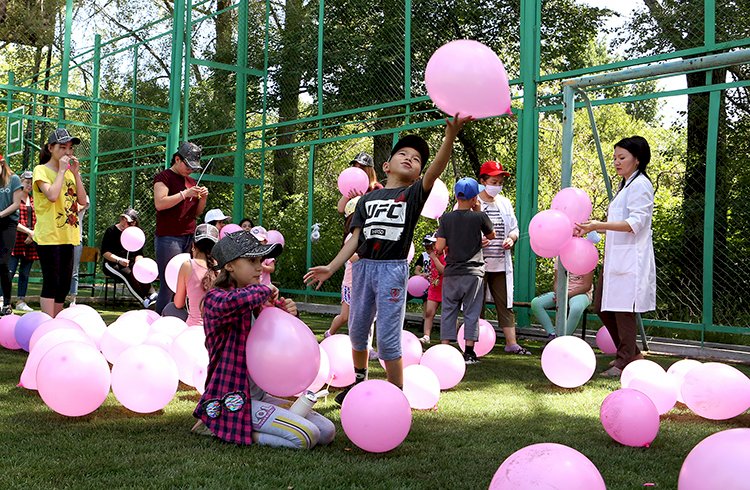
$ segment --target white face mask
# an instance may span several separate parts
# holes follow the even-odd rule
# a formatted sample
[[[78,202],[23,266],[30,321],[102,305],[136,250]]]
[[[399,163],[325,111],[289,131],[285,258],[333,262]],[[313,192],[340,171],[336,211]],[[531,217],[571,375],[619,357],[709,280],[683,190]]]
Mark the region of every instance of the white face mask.
[[[490,185],[486,185],[485,187],[485,191],[489,196],[493,198],[501,192],[503,186],[502,185],[496,186]]]

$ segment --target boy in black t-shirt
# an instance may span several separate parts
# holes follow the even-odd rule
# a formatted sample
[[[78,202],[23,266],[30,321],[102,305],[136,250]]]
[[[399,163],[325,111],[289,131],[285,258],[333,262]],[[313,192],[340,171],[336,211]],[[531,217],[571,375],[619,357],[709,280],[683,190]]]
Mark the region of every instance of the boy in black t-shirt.
[[[377,312],[378,317],[377,334],[379,356],[385,363],[388,381],[402,389],[403,383],[403,365],[401,357],[401,334],[405,312],[408,265],[406,260],[413,237],[414,229],[425,202],[435,182],[447,166],[457,133],[471,117],[460,118],[458,114],[451,120],[447,120],[444,140],[433,162],[420,180],[421,169],[429,159],[429,147],[423,139],[415,135],[407,135],[400,139],[392,149],[390,159],[382,165],[388,179],[385,188],[372,191],[364,195],[358,203],[350,227],[352,237],[328,265],[312,267],[304,277],[305,283],[321,285],[356,252],[360,259],[352,265],[352,300],[350,308],[349,327],[355,373],[355,384],[367,380],[367,335]],[[351,386],[335,397],[337,402],[342,403]]]
[[[464,357],[466,364],[475,364],[479,362],[473,348],[474,344],[478,339],[478,321],[482,310],[484,266],[482,251],[482,239],[492,240],[495,236],[493,224],[486,213],[474,211],[480,190],[477,181],[471,178],[462,178],[455,184],[454,191],[459,204],[457,210],[443,215],[437,233],[436,251],[440,252],[448,246],[443,281],[443,296],[441,322],[441,343],[449,343],[456,340],[459,309],[463,304],[465,349]]]

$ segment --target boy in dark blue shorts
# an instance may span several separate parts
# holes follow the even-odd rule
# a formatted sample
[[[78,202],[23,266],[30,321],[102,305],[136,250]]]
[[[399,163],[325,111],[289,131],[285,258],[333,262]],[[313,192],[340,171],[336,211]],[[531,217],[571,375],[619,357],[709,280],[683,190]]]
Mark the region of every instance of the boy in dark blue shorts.
[[[352,237],[328,265],[312,267],[304,277],[305,283],[321,285],[356,252],[360,259],[352,265],[352,300],[350,308],[349,327],[355,373],[355,384],[367,380],[367,339],[370,327],[377,313],[377,341],[379,356],[385,363],[388,381],[401,388],[403,384],[403,366],[401,356],[401,333],[405,314],[406,288],[409,270],[406,258],[412,241],[416,223],[435,182],[447,166],[456,136],[463,126],[471,117],[460,118],[458,114],[452,120],[448,120],[442,145],[433,162],[420,180],[421,170],[429,158],[429,147],[423,139],[415,135],[407,135],[400,139],[393,148],[389,160],[382,165],[388,179],[385,188],[372,191],[364,195],[358,203],[350,227]],[[351,385],[336,397],[336,402],[342,402]]]

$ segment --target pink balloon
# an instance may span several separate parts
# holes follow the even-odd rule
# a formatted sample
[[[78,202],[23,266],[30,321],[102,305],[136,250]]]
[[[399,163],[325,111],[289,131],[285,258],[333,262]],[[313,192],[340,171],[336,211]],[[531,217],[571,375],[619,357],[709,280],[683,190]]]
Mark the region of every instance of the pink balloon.
[[[182,265],[191,258],[190,253],[181,253],[169,260],[165,269],[165,281],[167,286],[175,293],[177,289],[177,283],[179,271]],[[221,229],[224,231],[229,225],[228,225]]]
[[[354,191],[363,194],[368,190],[370,183],[369,178],[365,171],[357,167],[349,167],[339,174],[337,182],[339,190],[343,196],[349,196],[350,192]]]
[[[270,244],[278,243],[284,246],[285,242],[283,235],[279,231],[275,230],[269,230],[267,233],[267,243]]]
[[[17,322],[21,317],[15,314],[10,314],[0,318],[0,344],[7,349],[14,350],[19,350],[21,347],[16,340],[15,335],[15,326]]]
[[[479,338],[477,342],[475,342],[474,349],[477,357],[482,357],[489,353],[494,348],[496,341],[496,333],[494,328],[486,319],[479,319]],[[465,342],[464,333],[465,325],[462,324],[457,333],[457,342],[461,350],[465,352]]]
[[[546,210],[538,213],[532,218],[529,224],[529,237],[532,243],[532,248],[536,246],[545,251],[556,251],[558,254],[562,248],[572,237],[573,229],[573,225],[568,217],[560,211],[556,210]]]
[[[677,386],[672,378],[665,373],[661,373],[647,378],[637,377],[630,381],[629,388],[637,390],[645,394],[651,399],[660,415],[669,412],[674,406],[677,400]]]
[[[677,387],[677,401],[684,403],[684,399],[682,397],[681,388],[685,375],[693,368],[701,365],[702,363],[696,360],[688,359],[683,359],[672,364],[667,370],[667,374],[672,377]]]
[[[434,372],[425,366],[419,365],[409,365],[404,368],[403,375],[403,392],[407,399],[411,408],[415,409],[428,410],[432,409],[437,405],[440,395],[440,384],[438,379]]]
[[[244,230],[239,225],[235,224],[231,223],[233,224],[228,224],[223,227],[220,231],[220,238],[222,238],[228,234],[230,234]]]
[[[466,367],[463,357],[458,349],[448,344],[439,344],[428,349],[423,355],[420,364],[429,368],[435,373],[439,380],[441,390],[449,389],[455,386],[464,378]]]
[[[94,309],[87,305],[79,304],[62,310],[54,319],[68,319],[78,324],[81,328],[96,344],[99,349],[101,346],[101,340],[106,330],[107,326],[99,313]]]
[[[530,238],[529,242],[531,248],[537,256],[545,258],[553,258],[557,256],[560,250],[555,248],[551,249],[548,249],[538,246],[534,240]]]
[[[596,357],[590,346],[582,339],[572,336],[562,336],[554,339],[545,346],[541,358],[541,363],[544,374],[555,385],[566,388],[575,388],[583,385],[591,378],[596,368]]]
[[[158,276],[158,268],[156,263],[153,259],[147,258],[140,258],[133,266],[132,272],[137,281],[144,284],[149,284],[155,280]]]
[[[724,420],[738,416],[750,408],[750,379],[736,368],[722,363],[711,362],[700,365],[689,370],[684,378],[681,389],[685,403],[693,412],[702,417],[713,420]]]
[[[509,113],[511,99],[508,78],[503,64],[495,53],[487,46],[476,41],[463,39],[450,42],[437,49],[429,59],[425,72],[425,84],[430,97],[439,109],[451,116],[459,113],[477,118],[485,118]]]
[[[433,219],[438,219],[445,211],[448,205],[450,196],[447,186],[442,180],[438,179],[437,178],[421,212],[421,216]]]
[[[263,390],[272,395],[284,397],[294,395],[306,389],[316,378],[320,365],[320,350],[315,336],[308,326],[296,317],[278,308],[264,308],[255,321],[247,339],[246,350],[246,359],[248,371],[254,382]]]
[[[629,388],[632,380],[636,378],[641,378],[646,379],[664,374],[665,374],[665,370],[658,364],[652,361],[645,359],[640,359],[630,363],[624,368],[620,378],[622,388]]]
[[[127,349],[118,358],[112,369],[111,378],[112,390],[116,398],[125,408],[138,413],[150,413],[163,409],[173,398],[178,388],[179,380],[177,367],[170,355],[161,348],[149,345],[139,345]]]
[[[736,428],[719,432],[706,437],[693,448],[684,460],[679,474],[678,485],[678,490],[733,489],[748,489],[747,470],[750,464],[750,428]]]
[[[144,322],[150,325],[160,318],[163,318],[159,314],[152,310],[144,309],[138,310],[130,310],[121,314],[117,321],[133,318],[137,318],[139,322],[140,321]],[[174,318],[173,316],[168,318]]]
[[[320,390],[330,382],[332,376],[331,373],[331,365],[326,351],[319,345],[320,357],[320,363],[317,375],[310,386],[306,389],[313,392],[317,392]]]
[[[177,365],[180,381],[190,386],[194,386],[193,375],[196,365],[208,365],[209,357],[205,344],[205,334],[201,326],[197,328],[187,328],[173,340],[170,349],[170,354]]]
[[[416,297],[420,297],[424,295],[427,290],[429,286],[429,280],[424,277],[420,275],[415,275],[410,277],[407,283],[407,290],[409,294]]]
[[[60,318],[56,318],[44,322],[35,330],[31,337],[29,344],[29,351],[31,352],[34,350],[35,346],[40,338],[50,332],[57,329],[70,329],[79,331],[84,333],[80,326],[71,320]]]
[[[20,383],[25,389],[37,390],[37,371],[40,361],[49,350],[62,343],[72,341],[76,341],[90,344],[95,347],[94,343],[81,329],[76,326],[76,329],[64,328],[59,328],[53,331],[49,331],[43,336],[39,338],[34,347],[30,352],[20,378]],[[57,321],[65,322],[69,320],[59,320],[56,319],[45,322],[45,324]]]
[[[145,245],[145,235],[142,229],[141,229],[136,226],[132,226],[125,229],[120,236],[121,245],[129,252],[134,252],[140,250]]]
[[[602,326],[597,332],[595,341],[597,346],[601,352],[605,354],[610,355],[616,354],[617,350],[611,335],[607,329],[606,326]]]
[[[355,385],[346,396],[341,407],[341,423],[344,431],[351,442],[365,451],[377,453],[390,451],[400,445],[405,439],[409,432],[412,418],[408,400],[402,391],[387,381],[379,380],[370,380]]]
[[[168,336],[172,339],[174,339],[188,328],[188,326],[185,321],[176,317],[167,316],[159,318],[150,325],[149,334],[164,334]]]
[[[332,379],[329,384],[334,387],[343,387],[351,385],[355,380],[355,376],[352,355],[352,347],[350,339],[348,335],[336,334],[325,339],[321,342],[320,346],[326,353],[329,359]]]
[[[72,417],[86,415],[97,409],[105,400],[109,392],[111,377],[109,367],[103,356],[94,346],[81,342],[73,341],[59,344],[51,349],[42,357],[37,369],[37,383],[39,393],[43,400],[52,410],[63,415]]]
[[[623,445],[635,447],[648,447],[653,441],[658,433],[660,420],[658,412],[656,407],[649,397],[637,390],[631,389],[619,389],[606,397],[601,406],[600,413],[600,419],[605,430],[613,439]]]
[[[403,368],[412,365],[419,364],[423,354],[422,345],[417,336],[411,332],[406,330],[401,330],[401,342],[402,358]],[[381,365],[385,370],[385,362],[381,359],[378,359]]]
[[[604,480],[596,467],[585,455],[574,449],[564,445],[553,443],[540,443],[527,446],[515,452],[505,459],[496,472],[490,484],[490,490],[540,489],[573,490],[585,489],[590,490],[602,490],[606,488]]]
[[[598,251],[594,244],[588,240],[584,238],[573,237],[564,244],[559,253],[561,261],[566,270],[577,275],[584,275],[593,271],[597,266],[599,259]]]
[[[170,336],[163,333],[149,333],[147,338],[144,340],[143,345],[150,345],[155,346],[161,348],[168,353],[171,351],[171,347],[173,340]]]
[[[567,187],[558,192],[553,199],[550,208],[561,211],[566,214],[573,224],[586,221],[590,218],[593,207],[591,200],[587,193],[582,189],[574,187]]]
[[[192,377],[194,385],[199,394],[203,395],[205,391],[205,384],[207,380],[207,375],[208,365],[195,365]]]
[[[129,348],[135,346],[142,344],[148,336],[149,326],[145,321],[133,317],[125,319],[119,319],[111,324],[106,330],[101,339],[100,346],[102,352],[109,363],[115,364],[122,353]]]
[[[32,312],[24,314],[16,323],[14,334],[17,342],[24,351],[29,352],[29,346],[31,337],[36,329],[44,322],[52,319],[50,316],[43,312]]]

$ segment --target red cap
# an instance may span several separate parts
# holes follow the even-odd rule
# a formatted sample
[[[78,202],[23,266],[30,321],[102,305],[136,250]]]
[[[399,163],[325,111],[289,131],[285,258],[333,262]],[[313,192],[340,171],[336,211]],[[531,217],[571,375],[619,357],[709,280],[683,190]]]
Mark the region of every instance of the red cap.
[[[509,172],[505,171],[500,163],[495,161],[486,161],[480,168],[479,176],[483,175],[494,176],[500,175],[509,176],[510,174]]]

